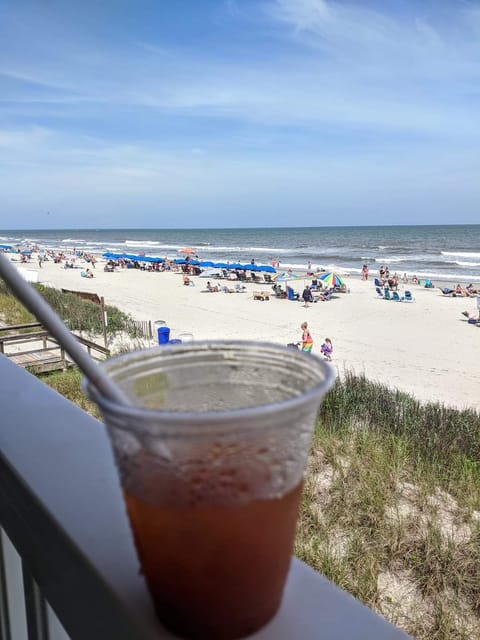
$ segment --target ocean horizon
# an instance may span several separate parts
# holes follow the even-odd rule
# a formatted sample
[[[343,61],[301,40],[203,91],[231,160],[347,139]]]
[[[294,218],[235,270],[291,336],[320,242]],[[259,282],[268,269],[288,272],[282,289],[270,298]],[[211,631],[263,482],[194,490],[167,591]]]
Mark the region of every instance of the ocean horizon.
[[[250,262],[252,258],[257,263],[269,264],[278,259],[281,269],[305,269],[310,261],[313,268],[335,270],[345,274],[359,275],[363,264],[368,264],[372,274],[376,274],[382,264],[394,272],[442,281],[480,282],[480,225],[418,225],[287,227],[156,229],[129,228],[125,229],[106,228],[90,229],[73,228],[55,229],[22,229],[0,230],[0,243],[15,246],[37,245],[42,248],[68,252],[73,250],[101,254],[107,251],[145,254],[157,257],[176,257],[182,247],[192,247],[201,258],[208,260]]]

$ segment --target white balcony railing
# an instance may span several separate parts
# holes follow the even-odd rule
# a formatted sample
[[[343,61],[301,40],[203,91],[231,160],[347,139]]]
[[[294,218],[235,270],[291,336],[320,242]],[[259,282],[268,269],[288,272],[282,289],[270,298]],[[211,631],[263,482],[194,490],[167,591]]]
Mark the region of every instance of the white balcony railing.
[[[103,425],[4,357],[0,358],[0,640],[134,640],[172,638],[160,626],[154,615],[149,596],[139,570],[110,447]],[[282,606],[274,620],[250,640],[351,640],[402,640],[407,636],[299,561],[293,560]]]

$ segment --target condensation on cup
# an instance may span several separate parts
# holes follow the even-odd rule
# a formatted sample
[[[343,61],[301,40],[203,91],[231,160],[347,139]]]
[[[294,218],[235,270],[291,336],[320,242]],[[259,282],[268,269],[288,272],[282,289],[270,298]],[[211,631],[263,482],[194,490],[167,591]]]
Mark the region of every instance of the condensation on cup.
[[[333,370],[322,360],[281,346],[247,342],[186,343],[132,353],[107,361],[103,365],[134,406],[125,408],[102,397],[87,385],[89,395],[99,404],[111,438],[140,562],[161,622],[180,637],[192,639],[229,640],[245,637],[265,625],[279,608],[290,562],[305,468],[319,404],[334,380]]]

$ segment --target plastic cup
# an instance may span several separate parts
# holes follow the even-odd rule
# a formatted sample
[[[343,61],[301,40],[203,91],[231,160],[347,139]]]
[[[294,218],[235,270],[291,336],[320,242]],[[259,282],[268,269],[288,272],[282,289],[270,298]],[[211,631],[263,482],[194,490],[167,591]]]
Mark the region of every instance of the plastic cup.
[[[97,390],[84,383],[103,414],[112,442],[140,562],[159,617],[167,628],[182,637],[215,640],[231,640],[249,635],[267,623],[278,610],[290,562],[305,469],[317,412],[322,398],[335,379],[333,371],[322,359],[280,346],[247,342],[194,342],[130,353],[107,361],[102,365],[134,406],[122,406],[101,396]]]

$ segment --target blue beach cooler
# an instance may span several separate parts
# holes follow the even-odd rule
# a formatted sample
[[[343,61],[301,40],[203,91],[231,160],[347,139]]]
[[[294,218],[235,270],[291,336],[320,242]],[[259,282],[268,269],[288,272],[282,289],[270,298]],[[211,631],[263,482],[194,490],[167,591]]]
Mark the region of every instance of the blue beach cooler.
[[[163,344],[167,344],[169,341],[170,332],[170,328],[165,326],[161,326],[157,328],[158,338],[158,342],[160,345]]]
[[[182,343],[182,340],[180,339],[173,339],[169,341],[169,344],[178,344]]]

